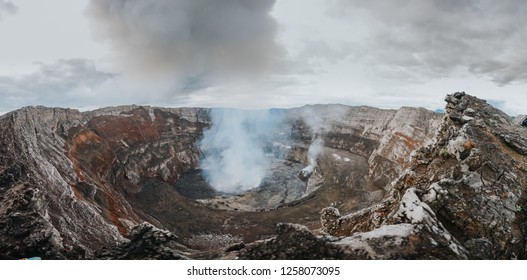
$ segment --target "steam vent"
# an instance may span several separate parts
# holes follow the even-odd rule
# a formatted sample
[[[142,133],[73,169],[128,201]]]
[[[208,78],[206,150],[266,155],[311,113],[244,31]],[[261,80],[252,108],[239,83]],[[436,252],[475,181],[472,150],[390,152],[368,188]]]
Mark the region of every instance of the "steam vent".
[[[135,106],[111,107],[88,112],[60,108],[26,107],[0,117],[0,253],[15,258],[37,256],[48,259],[526,259],[527,213],[527,130],[525,118],[516,120],[476,97],[457,92],[446,96],[445,114],[418,108],[405,107],[395,110],[337,105],[311,105],[298,108],[249,111],[191,108],[159,108]]]

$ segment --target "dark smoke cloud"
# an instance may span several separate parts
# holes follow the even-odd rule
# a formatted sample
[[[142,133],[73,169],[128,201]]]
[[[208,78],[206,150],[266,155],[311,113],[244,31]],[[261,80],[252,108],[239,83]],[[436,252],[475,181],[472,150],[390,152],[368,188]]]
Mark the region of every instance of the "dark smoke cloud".
[[[363,17],[370,28],[371,39],[364,44],[373,65],[396,66],[387,69],[398,69],[412,73],[427,74],[431,77],[440,77],[449,75],[452,71],[462,68],[476,74],[486,76],[499,85],[503,85],[514,82],[527,82],[527,27],[527,1],[521,0],[488,1],[484,0],[469,0],[465,1],[447,0],[416,0],[386,1],[338,0],[333,12],[345,17]]]
[[[266,72],[279,57],[280,49],[275,40],[277,25],[270,13],[275,1],[273,0],[164,0],[91,0],[87,13],[94,19],[96,31],[103,39],[109,41],[126,68],[142,74],[162,74],[172,79],[179,79],[192,87],[198,85],[202,87],[222,78],[257,75]]]
[[[15,14],[18,10],[18,7],[11,2],[9,1],[0,0],[0,20],[1,20],[7,15],[11,15]]]

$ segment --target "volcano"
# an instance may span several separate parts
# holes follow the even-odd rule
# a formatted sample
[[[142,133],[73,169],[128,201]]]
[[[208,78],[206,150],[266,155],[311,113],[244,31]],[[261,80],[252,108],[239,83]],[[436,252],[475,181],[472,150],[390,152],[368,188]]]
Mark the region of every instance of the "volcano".
[[[203,108],[159,108],[143,106],[119,106],[86,112],[70,109],[39,107],[27,107],[0,116],[0,253],[17,258],[36,256],[46,259],[466,259],[497,259],[526,258],[527,130],[507,115],[478,98],[459,92],[446,96],[445,114],[407,106],[396,110],[338,105],[313,105],[290,109],[271,110],[281,120],[257,137],[265,163],[264,173],[258,184],[249,188],[233,186],[229,191],[215,187],[209,176],[211,166],[203,166],[204,159],[213,151],[204,149],[200,144],[215,124],[212,110]],[[305,115],[316,116],[319,126],[312,125]],[[315,141],[321,146],[316,154],[311,152]]]

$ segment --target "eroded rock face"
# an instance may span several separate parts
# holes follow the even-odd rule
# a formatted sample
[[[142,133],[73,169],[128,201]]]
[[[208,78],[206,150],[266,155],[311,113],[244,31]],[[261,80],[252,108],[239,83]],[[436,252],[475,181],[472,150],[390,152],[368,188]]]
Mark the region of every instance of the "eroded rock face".
[[[207,122],[207,111],[199,109],[169,109],[162,111],[142,107],[126,106],[128,107],[109,108],[86,113],[60,108],[29,107],[7,114],[1,118],[0,155],[0,229],[0,251],[13,257],[41,256],[45,258],[92,258],[94,251],[102,247],[122,243],[133,226],[146,220],[156,222],[155,218],[147,218],[140,208],[133,209],[136,205],[128,193],[141,193],[144,178],[158,177],[169,182],[175,181],[182,173],[195,167],[198,161],[196,148],[193,144],[202,128]]]
[[[511,118],[481,100],[463,93],[457,93],[447,96],[446,114],[434,144],[418,150],[414,155],[412,164],[392,185],[391,194],[380,203],[351,214],[337,217],[327,214],[336,212],[330,209],[323,211],[323,232],[339,236],[355,236],[359,234],[370,234],[387,226],[398,226],[409,224],[415,226],[419,237],[427,236],[430,240],[426,251],[440,253],[440,255],[427,255],[416,248],[401,250],[408,255],[412,251],[420,258],[498,258],[502,259],[525,258],[525,214],[524,210],[527,163],[524,151],[527,141],[527,135],[524,129],[514,124]]]
[[[422,186],[423,197],[437,213],[439,219],[449,228],[453,235],[470,250],[474,257],[525,258],[525,242],[523,225],[525,220],[525,187],[527,183],[527,158],[525,153],[527,146],[527,131],[515,125],[509,117],[483,101],[467,95],[458,94],[447,105],[447,111],[450,116],[454,114],[462,116],[460,122],[449,118],[443,123],[435,152],[445,149],[449,152],[440,159],[432,157],[427,169],[421,176],[431,176],[433,171],[435,179]],[[474,244],[481,244],[482,242],[493,248],[494,255],[482,255]],[[459,104],[467,104],[460,108]],[[422,167],[417,166],[416,171]]]
[[[265,148],[271,161],[267,176],[259,187],[237,195],[217,193],[201,176],[198,141],[211,122],[209,110],[192,108],[171,109],[131,106],[112,107],[84,113],[74,110],[38,107],[25,108],[2,116],[0,122],[0,252],[16,257],[133,259],[144,258],[301,258],[397,259],[420,258],[444,259],[485,258],[525,258],[526,159],[527,152],[526,131],[509,117],[479,99],[460,93],[447,96],[446,115],[415,108],[393,110],[335,105],[316,105],[281,111],[285,119],[275,130],[279,138],[269,138]],[[316,138],[324,144],[313,172],[298,176],[309,163],[308,148]]]
[[[71,185],[77,181],[73,166],[64,153],[65,138],[61,137],[69,127],[82,119],[79,111],[38,107],[23,109],[6,115],[1,118],[0,135],[0,171],[6,179],[1,185],[0,222],[1,234],[0,249],[3,253],[16,257],[41,256],[45,258],[82,258],[91,255],[93,248],[103,244],[119,242],[123,239],[115,227],[107,222],[95,207],[90,207],[76,198]],[[95,239],[90,236],[100,236]]]

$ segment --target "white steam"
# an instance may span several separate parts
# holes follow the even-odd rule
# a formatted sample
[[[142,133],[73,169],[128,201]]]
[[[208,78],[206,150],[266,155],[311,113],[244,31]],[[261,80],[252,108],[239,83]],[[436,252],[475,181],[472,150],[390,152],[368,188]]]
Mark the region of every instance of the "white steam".
[[[302,112],[302,118],[304,122],[309,126],[312,131],[313,135],[312,141],[308,150],[307,157],[308,162],[308,166],[303,169],[301,173],[301,177],[309,177],[313,172],[317,165],[317,161],[318,157],[323,151],[324,146],[324,142],[322,138],[322,135],[327,129],[322,119],[317,112],[311,107],[306,107]]]
[[[204,134],[200,144],[200,148],[204,156],[200,163],[205,177],[210,185],[220,192],[235,193],[258,187],[265,176],[268,169],[269,161],[264,151],[266,141],[272,137],[271,130],[277,122],[277,118],[269,110],[261,111],[249,111],[229,109],[214,109],[211,114],[213,124]]]
[[[200,163],[205,178],[212,187],[219,191],[227,193],[239,193],[259,186],[268,174],[272,158],[287,156],[290,140],[290,122],[300,119],[309,127],[312,137],[307,153],[307,165],[298,176],[303,180],[307,179],[316,170],[318,158],[324,151],[324,137],[330,129],[330,123],[342,120],[346,112],[345,108],[338,106],[315,105],[303,107],[298,110],[288,112],[278,109],[252,111],[231,109],[212,109],[211,114],[212,126],[205,131],[199,145],[202,155]]]
[[[313,173],[314,169],[317,165],[317,160],[318,156],[322,153],[323,149],[323,145],[324,143],[322,139],[318,137],[312,141],[312,142],[308,150],[307,156],[308,162],[309,165],[302,170],[304,176],[308,176],[308,175]]]

